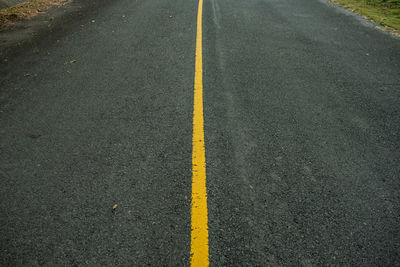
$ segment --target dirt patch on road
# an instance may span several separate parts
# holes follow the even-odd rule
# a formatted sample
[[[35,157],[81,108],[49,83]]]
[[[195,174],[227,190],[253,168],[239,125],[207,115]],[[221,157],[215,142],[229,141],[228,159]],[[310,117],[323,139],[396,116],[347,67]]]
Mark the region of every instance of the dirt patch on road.
[[[16,55],[23,53],[27,50],[32,51],[36,51],[38,47],[41,47],[54,44],[64,36],[72,32],[82,30],[82,26],[96,16],[101,9],[118,2],[118,0],[33,0],[26,2],[16,6],[12,9],[8,8],[0,10],[3,15],[7,15],[7,23],[0,27],[0,73],[2,68],[2,64],[9,64]],[[10,13],[11,10],[21,11],[17,14],[18,18],[9,18],[15,16]],[[4,14],[5,9],[10,12]],[[8,62],[3,62],[5,58]]]
[[[13,7],[7,8],[0,10],[0,29],[21,21],[28,20],[35,16],[48,10],[52,7],[61,5],[68,0],[32,0],[17,5]]]

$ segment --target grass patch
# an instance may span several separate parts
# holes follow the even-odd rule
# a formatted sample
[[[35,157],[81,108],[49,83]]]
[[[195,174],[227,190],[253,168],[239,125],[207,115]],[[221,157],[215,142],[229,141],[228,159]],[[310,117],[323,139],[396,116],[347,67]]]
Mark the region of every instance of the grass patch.
[[[41,13],[46,11],[52,7],[59,5],[67,0],[31,0],[20,4],[13,7],[2,9],[0,11],[0,27],[15,23],[20,21],[27,20]]]
[[[400,31],[400,0],[332,0],[332,2],[337,3],[354,11],[362,15],[363,15],[381,25],[388,26],[396,30]]]

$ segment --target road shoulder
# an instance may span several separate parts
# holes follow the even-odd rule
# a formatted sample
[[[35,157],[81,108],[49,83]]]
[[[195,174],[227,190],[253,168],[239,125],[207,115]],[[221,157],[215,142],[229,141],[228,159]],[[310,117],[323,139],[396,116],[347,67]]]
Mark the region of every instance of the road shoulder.
[[[44,35],[57,30],[64,25],[71,23],[79,17],[83,17],[93,6],[97,7],[100,6],[103,1],[77,0],[67,0],[60,5],[56,5],[44,12],[42,12],[28,20],[18,21],[0,29],[0,63],[5,63],[10,55],[16,53],[17,50],[22,49],[25,45],[33,42]]]
[[[379,5],[375,6],[367,5],[364,3],[358,3],[357,1],[341,0],[329,0],[330,3],[336,6],[338,6],[362,18],[362,19],[371,21],[376,24],[375,27],[376,28],[392,35],[400,38],[400,18],[394,13],[399,13],[400,11],[398,8],[394,7],[391,8]]]

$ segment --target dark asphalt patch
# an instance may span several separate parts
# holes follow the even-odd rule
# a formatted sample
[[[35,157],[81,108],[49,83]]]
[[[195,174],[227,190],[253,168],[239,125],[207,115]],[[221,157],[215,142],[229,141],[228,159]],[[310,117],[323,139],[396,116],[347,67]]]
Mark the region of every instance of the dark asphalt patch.
[[[6,65],[2,65],[0,86],[2,91],[0,119],[1,204],[0,256],[2,265],[185,265],[189,263],[192,108],[194,64],[195,3],[186,1],[177,2],[153,1],[113,1],[113,5],[97,6],[86,13],[28,43],[22,48],[12,52]],[[32,73],[30,77],[24,77],[24,73]]]
[[[217,266],[271,266],[354,265],[391,266],[399,264],[399,172],[399,127],[400,43],[394,38],[371,27],[365,27],[355,18],[336,11],[334,7],[315,1],[206,1],[205,6],[205,53],[204,75],[207,176],[209,196],[210,263]]]

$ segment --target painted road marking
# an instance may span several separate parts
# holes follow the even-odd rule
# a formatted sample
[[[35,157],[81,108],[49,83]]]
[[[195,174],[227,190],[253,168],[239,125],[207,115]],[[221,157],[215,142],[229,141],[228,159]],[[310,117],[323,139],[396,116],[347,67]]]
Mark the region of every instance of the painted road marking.
[[[203,104],[203,77],[202,54],[202,18],[203,0],[199,0],[198,7],[196,45],[195,68],[194,91],[193,128],[192,153],[192,189],[191,212],[191,266],[209,266],[208,227],[207,197],[206,186],[205,144],[204,143],[204,127]]]

